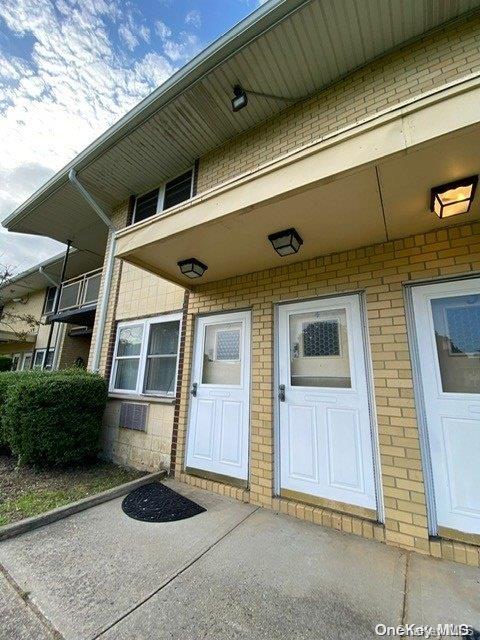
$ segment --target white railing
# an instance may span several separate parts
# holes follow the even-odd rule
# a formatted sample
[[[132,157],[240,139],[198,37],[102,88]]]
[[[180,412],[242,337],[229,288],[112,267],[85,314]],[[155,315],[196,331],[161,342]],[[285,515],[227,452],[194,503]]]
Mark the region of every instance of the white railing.
[[[61,286],[59,302],[58,308],[58,312],[79,308],[93,304],[98,301],[102,271],[101,268],[63,282]]]

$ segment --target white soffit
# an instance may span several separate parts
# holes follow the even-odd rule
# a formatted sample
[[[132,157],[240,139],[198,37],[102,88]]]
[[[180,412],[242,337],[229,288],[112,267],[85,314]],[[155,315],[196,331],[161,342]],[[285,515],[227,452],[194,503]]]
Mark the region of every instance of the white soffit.
[[[132,194],[142,192],[192,165],[193,160],[242,132],[273,116],[286,107],[284,102],[251,96],[248,109],[232,113],[230,102],[233,84],[239,82],[251,90],[298,99],[310,95],[358,67],[396,47],[480,5],[478,0],[270,0],[173,76],[57,174],[3,223],[9,230],[46,235],[61,241],[72,239],[75,245],[96,250],[106,239],[105,230],[68,182],[68,169],[74,166],[78,169],[80,179],[98,199],[111,208]]]

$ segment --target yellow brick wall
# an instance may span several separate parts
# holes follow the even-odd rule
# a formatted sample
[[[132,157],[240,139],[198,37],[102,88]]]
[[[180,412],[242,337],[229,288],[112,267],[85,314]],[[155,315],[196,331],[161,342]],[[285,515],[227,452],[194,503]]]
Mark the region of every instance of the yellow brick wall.
[[[86,366],[88,361],[91,343],[91,336],[69,336],[68,334],[71,329],[76,329],[75,325],[66,325],[64,337],[59,346],[60,351],[58,355],[58,369],[64,369],[69,368],[74,366],[78,358],[82,358]]]
[[[316,141],[342,128],[359,122],[367,117],[447,83],[480,71],[480,13],[472,16],[457,21],[358,70],[304,102],[299,103],[286,110],[282,114],[238,137],[201,158],[198,179],[198,192],[204,191],[229,179],[251,170],[292,150]]]
[[[108,362],[111,357],[115,335],[115,325],[117,321],[128,320],[182,310],[184,295],[183,289],[137,267],[117,260],[114,269],[100,363],[100,373],[108,375]],[[172,399],[161,403],[156,401],[150,402],[147,397],[134,397],[134,401],[147,402],[148,408],[146,432],[135,431],[119,427],[119,420],[121,400],[110,398],[105,416],[102,447],[105,454],[114,461],[121,464],[151,471],[169,467],[174,413],[174,403]],[[112,219],[117,229],[126,227],[128,216],[128,203],[125,203],[114,212]],[[92,346],[96,338],[98,329],[95,325],[92,338]],[[89,366],[92,366],[93,349],[91,349]],[[103,294],[103,279],[100,290],[100,298]]]
[[[182,388],[189,389],[194,322],[195,314],[248,308],[252,309],[252,366],[250,492],[210,481],[198,479],[183,473],[189,395],[182,392],[178,430],[176,476],[187,482],[260,505],[409,549],[474,565],[479,565],[479,548],[456,542],[430,540],[427,531],[425,491],[422,470],[418,429],[413,391],[412,371],[407,338],[403,283],[414,280],[447,276],[480,270],[480,222],[323,257],[202,286],[190,295],[186,333],[185,360]],[[385,527],[351,516],[273,498],[273,336],[274,306],[276,302],[361,290],[366,297],[382,468],[381,475],[386,512]]]

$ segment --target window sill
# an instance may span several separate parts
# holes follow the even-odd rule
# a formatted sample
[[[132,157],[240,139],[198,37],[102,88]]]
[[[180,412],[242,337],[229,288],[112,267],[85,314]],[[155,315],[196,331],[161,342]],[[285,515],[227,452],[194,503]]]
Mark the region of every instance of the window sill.
[[[174,397],[163,396],[135,394],[129,394],[114,392],[109,392],[108,399],[127,400],[134,402],[143,402],[165,404],[174,404],[176,400]]]

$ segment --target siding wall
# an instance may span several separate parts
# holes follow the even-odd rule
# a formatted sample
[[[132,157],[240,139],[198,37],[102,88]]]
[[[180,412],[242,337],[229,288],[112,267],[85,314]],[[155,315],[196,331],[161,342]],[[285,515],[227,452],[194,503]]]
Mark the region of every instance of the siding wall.
[[[421,461],[418,427],[413,391],[412,369],[407,339],[403,282],[480,271],[480,222],[323,257],[202,286],[190,296],[186,328],[185,361],[182,388],[189,389],[194,325],[196,314],[247,308],[252,309],[252,380],[250,434],[250,492],[183,474],[189,395],[183,392],[180,407],[175,475],[183,481],[265,507],[282,511],[298,517],[416,551],[477,566],[479,562],[479,548],[458,542],[429,540],[427,528],[425,490]],[[273,497],[273,354],[274,304],[279,301],[301,299],[363,289],[366,295],[382,468],[382,482],[386,511],[385,527],[358,518]]]

